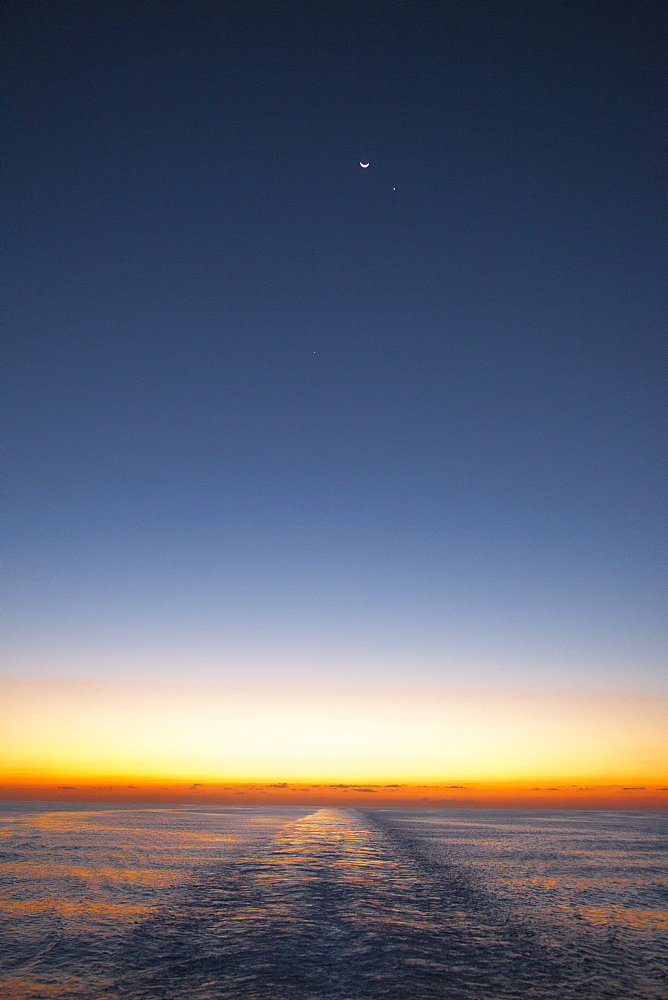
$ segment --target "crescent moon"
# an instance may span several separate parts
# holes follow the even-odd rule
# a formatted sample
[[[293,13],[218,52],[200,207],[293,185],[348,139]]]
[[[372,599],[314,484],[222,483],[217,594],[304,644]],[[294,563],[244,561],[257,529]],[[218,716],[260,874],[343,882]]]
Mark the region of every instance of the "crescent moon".
[[[361,167],[365,169],[369,167],[370,165],[370,163],[364,163],[360,161],[360,167]]]

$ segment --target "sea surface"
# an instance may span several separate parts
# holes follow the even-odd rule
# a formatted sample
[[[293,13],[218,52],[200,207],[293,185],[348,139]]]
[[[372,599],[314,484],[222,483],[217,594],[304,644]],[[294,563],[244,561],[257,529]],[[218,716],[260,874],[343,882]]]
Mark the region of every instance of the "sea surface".
[[[550,998],[557,1000],[664,1000],[668,995],[667,815],[662,813],[472,810],[105,806],[57,803],[1,803],[0,808],[0,996],[5,1000],[72,998],[79,1000],[214,1000],[380,1000]]]

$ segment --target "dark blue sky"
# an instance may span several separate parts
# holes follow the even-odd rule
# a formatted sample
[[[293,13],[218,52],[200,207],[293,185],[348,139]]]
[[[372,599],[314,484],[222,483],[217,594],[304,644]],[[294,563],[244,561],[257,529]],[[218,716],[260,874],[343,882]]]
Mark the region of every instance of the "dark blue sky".
[[[665,99],[666,8],[664,3],[295,3],[291,2],[101,3],[8,3],[5,18],[7,380],[6,521],[9,671],[42,672],[117,670],[269,675],[393,677],[435,684],[459,681],[656,687],[665,648],[661,581],[665,550]]]

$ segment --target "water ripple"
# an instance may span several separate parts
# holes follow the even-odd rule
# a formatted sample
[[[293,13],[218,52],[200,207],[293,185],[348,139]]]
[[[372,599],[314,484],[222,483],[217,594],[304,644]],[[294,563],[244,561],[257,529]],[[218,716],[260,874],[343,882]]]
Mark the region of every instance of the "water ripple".
[[[650,821],[622,817],[613,832],[601,817],[558,825],[535,814],[447,812],[399,810],[220,810],[119,811],[34,815],[11,827],[2,857],[11,888],[5,903],[7,937],[0,997],[16,1000],[66,996],[75,1000],[211,1000],[215,997],[239,1000],[550,1000],[658,1000],[666,995],[665,905],[661,908],[662,838]],[[18,842],[33,844],[17,861]],[[39,828],[39,838],[28,836],[32,824]]]

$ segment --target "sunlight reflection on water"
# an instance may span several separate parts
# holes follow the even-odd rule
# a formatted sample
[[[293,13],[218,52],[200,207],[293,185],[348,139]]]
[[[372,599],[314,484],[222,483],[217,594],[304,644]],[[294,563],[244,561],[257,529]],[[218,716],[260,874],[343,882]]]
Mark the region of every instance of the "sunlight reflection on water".
[[[665,817],[659,814],[426,811],[206,807],[198,809],[84,808],[78,811],[5,804],[0,814],[0,874],[6,888],[0,908],[3,936],[0,996],[7,1000],[67,996],[78,1000],[254,998],[258,1000],[376,1000],[535,998],[657,1000],[666,993]]]

